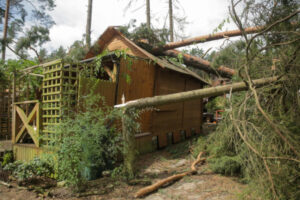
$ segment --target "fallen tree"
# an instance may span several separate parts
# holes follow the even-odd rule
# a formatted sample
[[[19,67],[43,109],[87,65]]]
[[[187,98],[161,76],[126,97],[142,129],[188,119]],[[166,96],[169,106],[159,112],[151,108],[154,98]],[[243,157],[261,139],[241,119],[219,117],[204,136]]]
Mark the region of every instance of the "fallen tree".
[[[162,54],[166,56],[173,57],[177,57],[181,55],[183,59],[184,64],[185,64],[192,67],[197,68],[211,74],[218,75],[226,77],[230,77],[229,78],[235,74],[235,70],[232,69],[225,66],[220,66],[219,68],[215,69],[212,67],[210,62],[201,58],[184,53],[181,52],[176,50],[169,50],[161,53]]]
[[[240,30],[231,30],[233,31],[228,31],[212,34],[205,35],[187,39],[180,41],[176,42],[172,42],[164,45],[160,47],[157,47],[152,50],[156,51],[164,51],[181,47],[186,46],[193,44],[202,43],[215,40],[222,39],[230,37],[240,36],[242,35],[242,31]],[[250,27],[244,29],[244,33],[247,34],[257,33],[263,29],[263,27]]]
[[[239,83],[235,83],[222,86],[212,87],[201,89],[184,92],[177,93],[159,96],[145,98],[137,100],[129,101],[123,104],[115,105],[116,108],[125,108],[126,110],[134,108],[135,109],[139,109],[171,103],[181,102],[183,101],[206,97],[217,96],[230,92],[235,92],[239,91],[248,90],[248,85],[244,82],[237,82]],[[283,80],[285,79],[278,77],[280,76],[273,76],[275,77],[264,78],[253,80],[253,86],[258,87],[272,83],[277,83],[277,81]]]

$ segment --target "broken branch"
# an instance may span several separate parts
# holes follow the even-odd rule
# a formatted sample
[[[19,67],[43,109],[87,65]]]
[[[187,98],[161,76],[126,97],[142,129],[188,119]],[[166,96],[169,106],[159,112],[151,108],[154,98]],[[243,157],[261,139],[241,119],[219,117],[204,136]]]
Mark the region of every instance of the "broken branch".
[[[175,175],[171,176],[159,181],[156,183],[152,185],[145,187],[141,189],[135,194],[135,198],[138,198],[146,195],[157,190],[164,185],[181,179],[182,178],[187,175],[195,174],[197,172],[196,165],[201,162],[205,161],[205,158],[201,159],[203,152],[200,152],[198,155],[196,160],[192,163],[190,171]]]

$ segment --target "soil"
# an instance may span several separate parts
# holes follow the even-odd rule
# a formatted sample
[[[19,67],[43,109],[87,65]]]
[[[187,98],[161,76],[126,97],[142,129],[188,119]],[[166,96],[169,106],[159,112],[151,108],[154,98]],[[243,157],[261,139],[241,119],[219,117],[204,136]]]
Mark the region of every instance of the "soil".
[[[121,180],[116,180],[109,177],[102,178],[88,182],[87,189],[85,192],[79,194],[74,193],[70,188],[64,187],[53,187],[53,180],[42,180],[43,184],[51,187],[41,186],[41,181],[34,181],[35,185],[26,185],[26,187],[21,187],[12,181],[12,189],[0,184],[0,200],[25,200],[48,199],[63,199],[74,200],[72,199],[105,200],[109,199],[120,200],[134,199],[134,194],[143,187],[169,176],[189,170],[191,164],[194,160],[189,153],[189,141],[184,142],[153,153],[140,156],[137,163],[139,174],[137,179],[127,183]],[[143,198],[146,200],[171,200],[175,199],[186,200],[227,200],[237,199],[237,196],[246,186],[240,183],[234,177],[226,177],[212,173],[209,169],[207,164],[198,167],[198,174],[185,177],[179,181],[160,189],[155,192]],[[45,182],[50,183],[52,184],[45,184]]]

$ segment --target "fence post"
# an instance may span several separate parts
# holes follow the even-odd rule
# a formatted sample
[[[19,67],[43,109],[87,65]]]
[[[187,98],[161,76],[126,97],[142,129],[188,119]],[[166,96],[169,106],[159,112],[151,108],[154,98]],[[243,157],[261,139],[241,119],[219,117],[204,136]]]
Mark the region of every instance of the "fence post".
[[[134,134],[130,128],[130,123],[128,123],[128,120],[130,120],[128,109],[124,108],[123,112],[122,121],[122,132],[124,144],[123,142],[124,165],[129,179],[133,178],[135,173],[134,172],[135,152],[135,141]],[[122,102],[125,103],[125,98],[124,93],[122,97]]]
[[[15,144],[16,140],[15,142],[16,132],[16,111],[14,103],[15,103],[16,93],[16,81],[15,72],[13,72],[13,76],[12,91],[12,144]]]

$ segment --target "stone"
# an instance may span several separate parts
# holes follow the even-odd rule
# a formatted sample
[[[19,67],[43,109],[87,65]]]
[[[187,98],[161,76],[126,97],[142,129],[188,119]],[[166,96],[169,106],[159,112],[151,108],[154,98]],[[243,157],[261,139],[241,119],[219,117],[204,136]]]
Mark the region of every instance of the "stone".
[[[103,177],[110,177],[111,173],[109,170],[105,170],[107,171],[103,171],[102,174]]]
[[[64,187],[66,185],[66,181],[59,181],[61,182],[57,182],[57,187]]]
[[[201,198],[201,195],[190,195],[185,198],[188,200],[196,200]]]
[[[144,200],[165,200],[165,198],[159,194],[154,194],[152,195],[151,195],[145,198]]]
[[[173,168],[176,168],[181,167],[185,165],[187,161],[186,159],[183,159],[179,160],[175,165],[174,163]]]
[[[184,183],[177,187],[177,190],[181,191],[194,190],[198,187],[197,186],[194,182],[189,182],[191,183]]]

